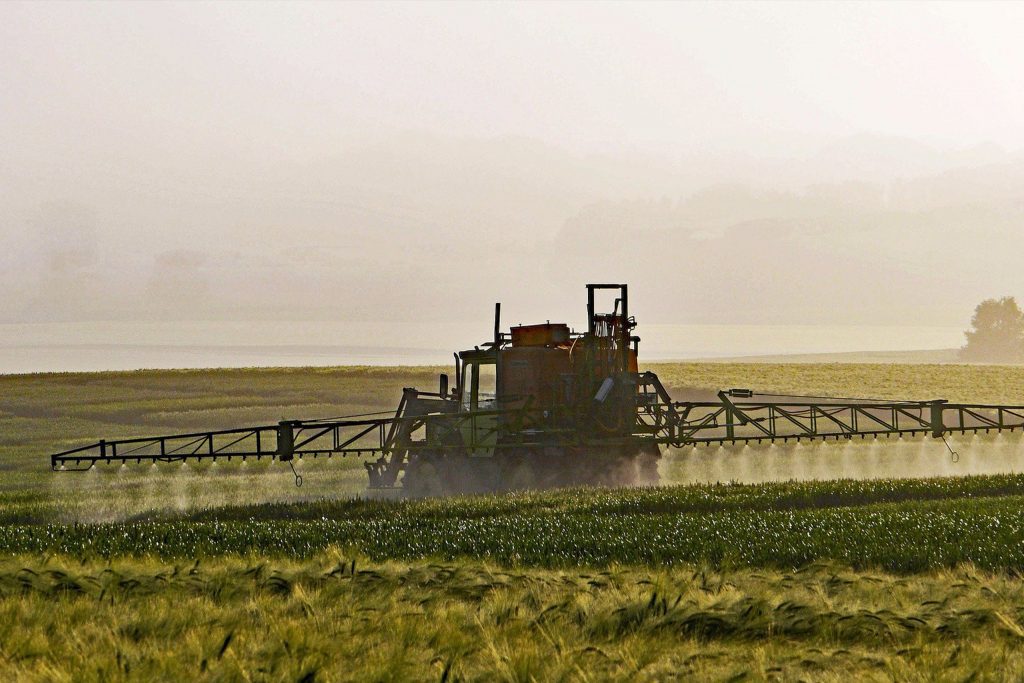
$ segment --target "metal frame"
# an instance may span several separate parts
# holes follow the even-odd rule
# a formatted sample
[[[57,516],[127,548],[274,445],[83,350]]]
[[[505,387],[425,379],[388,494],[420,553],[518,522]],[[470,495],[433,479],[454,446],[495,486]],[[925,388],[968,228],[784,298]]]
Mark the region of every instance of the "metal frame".
[[[638,375],[638,399],[635,425],[625,433],[586,438],[587,431],[569,427],[577,417],[566,411],[544,411],[530,408],[407,416],[408,391],[393,417],[322,421],[287,421],[274,425],[163,436],[101,441],[51,455],[53,470],[80,471],[99,463],[209,461],[256,458],[288,461],[295,457],[398,456],[394,478],[408,451],[422,445],[438,451],[472,451],[498,435],[496,448],[551,445],[584,445],[626,443],[682,446],[838,439],[930,434],[937,438],[950,433],[1024,430],[1024,406],[973,404],[950,404],[943,401],[911,402],[816,400],[812,401],[772,400],[733,401],[725,392],[717,402],[673,402],[653,372]],[[470,439],[459,444],[429,444],[418,435],[433,421],[457,432],[468,422]],[[488,421],[487,428],[476,429],[479,418],[500,418]]]
[[[630,345],[635,353],[640,338],[630,335],[636,323],[629,314],[626,284],[588,284],[587,289],[588,333],[571,333],[570,359],[578,342],[601,358],[586,360],[565,406],[541,409],[531,407],[458,412],[462,394],[474,388],[461,377],[467,365],[483,359],[495,363],[497,396],[502,396],[501,350],[511,338],[500,331],[500,303],[495,306],[493,339],[481,347],[455,354],[456,388],[454,395],[405,389],[395,414],[385,417],[353,416],[323,420],[285,421],[272,425],[154,437],[104,440],[51,455],[53,470],[83,471],[98,463],[211,461],[256,458],[289,462],[297,457],[376,456],[377,461],[365,463],[372,487],[392,488],[411,457],[424,452],[488,457],[496,450],[529,447],[619,446],[633,448],[655,445],[687,446],[814,439],[821,440],[928,434],[938,439],[949,433],[1024,429],[1024,406],[950,404],[943,400],[921,402],[758,395],[748,390],[721,391],[716,402],[674,402],[654,372],[630,373]],[[617,291],[613,312],[595,312],[597,291]],[[594,394],[595,386],[614,387],[614,398],[604,403],[610,392],[604,388]],[[444,438],[429,440],[426,435],[435,429]],[[460,436],[447,439],[446,431]]]
[[[1010,431],[1024,429],[1024,406],[1007,406],[976,404],[949,404],[942,401],[906,402],[728,402],[678,403],[686,417],[678,426],[670,443],[681,445],[740,443],[813,439],[825,440],[875,437],[895,435],[929,435],[940,439],[944,434],[986,431]]]

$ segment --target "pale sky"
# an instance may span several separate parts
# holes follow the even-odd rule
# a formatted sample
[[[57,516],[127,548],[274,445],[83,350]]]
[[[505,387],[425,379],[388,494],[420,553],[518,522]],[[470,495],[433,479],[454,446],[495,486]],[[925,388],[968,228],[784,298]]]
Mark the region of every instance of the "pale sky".
[[[1024,249],[1024,3],[942,3],[443,3],[7,3],[0,4],[0,284],[0,322],[107,318],[479,319],[498,298],[553,318],[577,311],[585,280],[628,279],[646,299],[634,306],[660,322],[791,323],[901,321],[956,325],[982,296],[1024,295],[1024,278],[1013,254]]]
[[[1018,147],[1024,142],[1024,51],[1020,46],[1024,5],[1011,3],[811,3],[552,4],[202,3],[5,3],[0,10],[0,48],[5,144],[24,154],[70,142],[92,148],[110,145],[143,153],[203,154],[208,146],[240,155],[257,143],[299,158],[369,131],[412,128],[471,136],[524,135],[578,151],[606,153],[610,148],[677,155],[700,149],[778,150],[778,146],[864,132],[923,138],[958,146],[989,142]]]

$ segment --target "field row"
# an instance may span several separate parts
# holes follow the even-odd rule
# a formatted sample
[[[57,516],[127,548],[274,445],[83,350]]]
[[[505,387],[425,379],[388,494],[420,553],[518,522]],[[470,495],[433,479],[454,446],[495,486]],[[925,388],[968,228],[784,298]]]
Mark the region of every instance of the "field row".
[[[331,546],[354,549],[374,559],[467,558],[484,559],[509,566],[567,567],[574,566],[608,566],[616,563],[660,565],[702,563],[718,567],[744,566],[796,568],[824,558],[857,567],[878,567],[903,573],[968,563],[990,569],[1024,570],[1024,496],[909,502],[833,508],[777,510],[737,510],[714,513],[620,513],[543,511],[458,517],[420,515],[412,508],[381,506],[377,515],[294,520],[160,521],[88,525],[10,525],[0,527],[0,553],[55,553],[99,557],[151,555],[164,558],[214,557],[229,554],[300,558],[312,556]]]
[[[582,488],[488,496],[396,501],[350,499],[217,507],[185,513],[184,517],[192,521],[361,519],[384,519],[400,517],[463,520],[500,516],[528,516],[540,514],[613,516],[624,515],[702,513],[710,514],[734,511],[776,511],[858,506],[884,503],[1024,496],[1024,474],[993,475],[920,479],[887,479],[772,482],[761,484],[727,483],[610,489]],[[164,515],[152,515],[150,519],[158,519]]]

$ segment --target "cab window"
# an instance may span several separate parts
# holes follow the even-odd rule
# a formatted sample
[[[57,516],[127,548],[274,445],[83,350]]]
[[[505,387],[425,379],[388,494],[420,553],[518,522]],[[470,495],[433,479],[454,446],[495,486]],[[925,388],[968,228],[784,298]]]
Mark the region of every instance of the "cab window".
[[[472,408],[473,380],[475,373],[475,364],[471,363],[465,363],[463,367],[463,375],[461,381],[462,396],[461,407],[464,412],[469,412]]]
[[[493,363],[482,363],[478,365],[477,397],[476,410],[491,410],[496,409],[496,397],[497,393],[496,388],[496,365]]]
[[[496,400],[496,365],[492,363],[483,363],[476,361],[466,363],[463,369],[461,406],[463,411],[493,410],[497,407]]]

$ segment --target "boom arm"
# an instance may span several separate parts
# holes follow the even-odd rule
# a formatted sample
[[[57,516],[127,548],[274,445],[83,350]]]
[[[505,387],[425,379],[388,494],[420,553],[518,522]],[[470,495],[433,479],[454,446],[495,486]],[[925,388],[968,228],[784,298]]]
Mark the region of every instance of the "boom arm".
[[[929,435],[938,439],[949,433],[959,433],[1024,429],[1024,406],[969,404],[952,404],[943,400],[921,401],[881,401],[788,397],[767,397],[756,401],[757,395],[749,394],[751,401],[734,401],[729,393],[722,392],[720,402],[676,403],[676,407],[683,410],[687,417],[680,422],[673,436],[677,444],[714,444],[813,439],[836,439],[898,435]]]
[[[317,421],[284,421],[276,425],[116,440],[104,440],[51,455],[51,468],[72,471],[89,468],[98,462],[182,462],[192,460],[268,458],[290,461],[295,457],[327,455],[364,455],[381,452],[386,441],[385,429],[394,421],[390,418],[361,420]]]
[[[721,391],[716,402],[674,402],[654,373],[623,373],[636,387],[636,418],[632,431],[623,436],[550,428],[572,415],[529,408],[453,413],[453,402],[438,394],[428,394],[407,389],[396,413],[386,417],[362,416],[324,420],[286,421],[273,425],[162,436],[100,441],[51,455],[53,470],[83,471],[98,463],[214,461],[221,459],[269,458],[286,462],[307,456],[378,456],[376,462],[366,462],[372,488],[395,487],[411,447],[427,443],[419,436],[438,426],[498,448],[517,448],[560,444],[578,446],[618,443],[679,446],[799,441],[929,434],[938,439],[949,433],[1024,429],[1024,406],[955,404],[943,400],[899,401],[757,394],[748,390]],[[476,443],[429,443],[434,450],[475,448]],[[477,423],[491,425],[489,432],[475,428]],[[495,445],[494,432],[501,429],[501,438]]]

